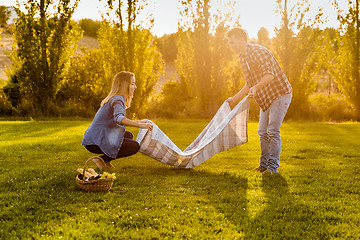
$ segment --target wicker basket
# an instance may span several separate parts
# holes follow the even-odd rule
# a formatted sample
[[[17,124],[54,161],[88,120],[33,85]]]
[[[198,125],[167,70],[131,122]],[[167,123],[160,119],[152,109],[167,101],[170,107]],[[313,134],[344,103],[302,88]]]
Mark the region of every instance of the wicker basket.
[[[83,170],[82,179],[80,179],[80,174],[76,175],[76,180],[78,187],[85,191],[102,192],[106,192],[110,191],[114,181],[114,179],[110,178],[103,178],[85,181],[85,176],[86,166],[89,161],[91,161],[96,158],[101,159],[102,162],[103,160],[99,157],[95,156],[90,158],[85,162]],[[106,165],[105,167],[105,172],[106,170]]]

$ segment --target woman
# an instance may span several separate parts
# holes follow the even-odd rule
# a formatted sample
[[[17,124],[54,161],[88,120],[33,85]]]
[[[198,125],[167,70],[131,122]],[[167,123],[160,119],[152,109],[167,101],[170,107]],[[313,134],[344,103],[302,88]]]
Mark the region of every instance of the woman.
[[[82,144],[90,152],[103,155],[100,156],[104,161],[108,167],[113,167],[109,162],[115,159],[132,155],[138,152],[140,148],[139,143],[133,140],[133,136],[132,133],[125,130],[126,126],[132,126],[152,130],[152,124],[145,120],[135,121],[126,118],[126,108],[129,108],[132,100],[133,94],[136,88],[135,80],[135,76],[132,72],[121,71],[115,75],[110,92],[106,98],[102,100],[100,107],[95,116],[92,123],[85,132]],[[104,163],[100,159],[95,159],[94,163],[99,167],[100,171],[105,169]]]

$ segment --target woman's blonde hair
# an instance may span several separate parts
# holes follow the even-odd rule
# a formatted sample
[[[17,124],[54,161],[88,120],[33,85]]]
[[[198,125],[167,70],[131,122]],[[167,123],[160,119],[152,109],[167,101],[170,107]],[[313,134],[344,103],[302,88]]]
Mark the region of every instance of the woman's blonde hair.
[[[113,96],[118,95],[126,95],[124,96],[126,103],[126,108],[129,108],[131,104],[132,96],[130,96],[130,89],[129,89],[131,82],[131,78],[135,77],[134,73],[125,71],[120,71],[122,72],[117,73],[113,79],[112,86],[110,92],[107,97],[103,99],[100,105],[101,106],[102,106],[112,98]]]

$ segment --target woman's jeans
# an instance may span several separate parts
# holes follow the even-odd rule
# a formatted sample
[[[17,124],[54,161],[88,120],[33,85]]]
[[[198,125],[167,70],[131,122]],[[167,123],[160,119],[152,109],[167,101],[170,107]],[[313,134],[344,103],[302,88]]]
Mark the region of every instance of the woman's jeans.
[[[260,165],[260,169],[264,170],[268,169],[274,173],[278,173],[278,168],[280,165],[281,139],[280,134],[280,128],[289,106],[292,98],[292,93],[283,95],[275,99],[269,108],[265,111],[260,110],[260,115],[258,133],[260,137],[261,150]]]

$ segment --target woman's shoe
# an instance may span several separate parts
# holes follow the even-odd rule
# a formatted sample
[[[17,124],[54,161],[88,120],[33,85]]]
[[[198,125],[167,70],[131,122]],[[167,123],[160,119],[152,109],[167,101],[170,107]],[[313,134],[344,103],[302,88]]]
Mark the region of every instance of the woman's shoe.
[[[114,169],[116,168],[109,162],[107,162],[106,165],[107,170]]]

